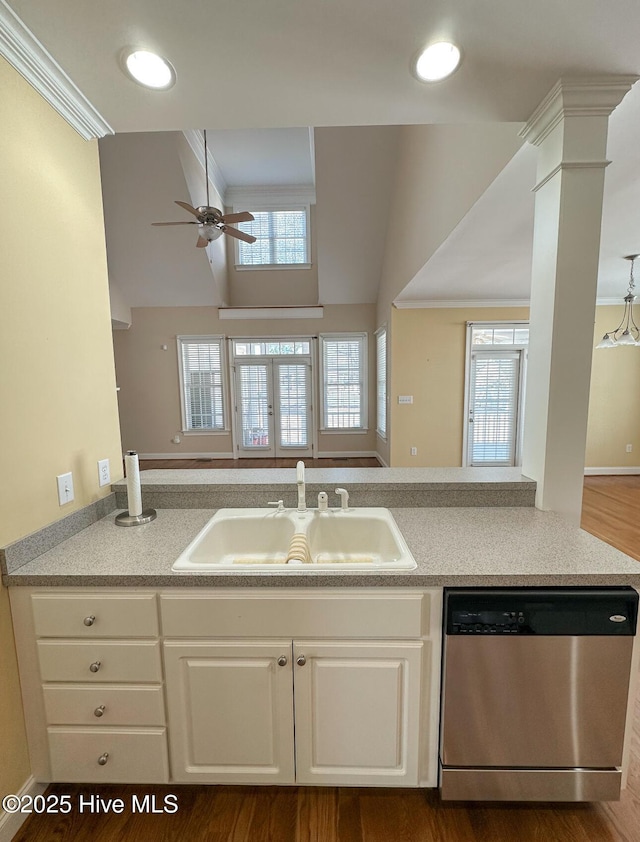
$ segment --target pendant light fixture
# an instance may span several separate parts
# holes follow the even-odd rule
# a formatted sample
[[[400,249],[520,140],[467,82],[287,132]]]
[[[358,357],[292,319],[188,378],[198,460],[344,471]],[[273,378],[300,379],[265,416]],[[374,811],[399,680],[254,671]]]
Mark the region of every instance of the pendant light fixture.
[[[624,298],[625,305],[622,320],[615,330],[607,332],[596,347],[597,349],[619,347],[617,346],[627,345],[631,346],[640,345],[640,330],[635,322],[633,314],[633,306],[635,299],[635,284],[633,270],[634,266],[634,262],[640,255],[635,254],[626,256],[625,259],[630,261],[631,265],[630,270],[630,277],[627,295]]]

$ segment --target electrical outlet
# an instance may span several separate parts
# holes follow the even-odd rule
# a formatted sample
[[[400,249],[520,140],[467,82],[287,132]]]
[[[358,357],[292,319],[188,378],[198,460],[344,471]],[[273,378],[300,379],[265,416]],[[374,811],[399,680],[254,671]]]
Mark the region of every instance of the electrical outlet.
[[[633,448],[632,444],[627,444],[626,447],[626,451],[627,453],[631,453],[633,449]]]
[[[63,474],[56,477],[57,482],[59,503],[62,506],[74,500],[74,490],[72,473],[70,472]]]
[[[99,487],[105,486],[109,484],[111,480],[110,475],[110,464],[109,459],[98,460]]]
[[[410,449],[410,453],[412,456],[416,456],[417,454],[417,447],[411,447]]]
[[[413,396],[411,395],[399,395],[398,398],[398,404],[402,405],[405,404],[413,404]]]

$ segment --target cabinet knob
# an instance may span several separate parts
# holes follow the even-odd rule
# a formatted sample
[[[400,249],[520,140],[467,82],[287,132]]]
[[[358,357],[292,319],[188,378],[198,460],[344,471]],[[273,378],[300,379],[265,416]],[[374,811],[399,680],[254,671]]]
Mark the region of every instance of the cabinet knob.
[[[92,673],[97,673],[99,670],[101,666],[101,662],[100,661],[96,661],[96,662],[91,663],[89,668]]]
[[[103,766],[107,764],[109,756],[108,752],[106,752],[100,756],[97,761],[99,765]]]
[[[94,716],[98,717],[102,717],[105,711],[105,705],[99,705],[94,711]]]
[[[304,666],[306,663],[306,659],[305,655],[301,655],[296,659],[296,663],[300,666]]]
[[[278,665],[282,667],[286,666],[287,662],[287,658],[285,655],[281,655],[278,659],[277,661]]]
[[[96,619],[94,615],[90,615],[86,617],[85,617],[83,622],[85,626],[89,627],[93,625]]]

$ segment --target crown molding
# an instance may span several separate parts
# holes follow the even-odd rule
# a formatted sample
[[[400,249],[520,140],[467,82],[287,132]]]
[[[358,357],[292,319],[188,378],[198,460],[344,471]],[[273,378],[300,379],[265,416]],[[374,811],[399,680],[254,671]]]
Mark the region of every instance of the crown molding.
[[[393,302],[393,306],[397,309],[424,309],[445,308],[449,309],[474,308],[484,308],[529,307],[531,302],[527,299],[469,300],[414,300],[408,299]]]
[[[53,58],[4,0],[0,0],[0,54],[54,109],[76,131],[86,140],[98,138],[115,132]]]
[[[223,204],[228,204],[226,195],[228,190],[228,186],[220,168],[211,152],[207,147],[207,152],[209,181],[220,196]],[[204,157],[204,136],[202,130],[184,130],[183,134],[201,167],[205,170]]]
[[[314,185],[258,185],[254,186],[230,186],[225,196],[225,203],[231,207],[240,206],[251,206],[251,209],[267,208],[290,205],[311,205],[316,203],[316,194]]]
[[[566,117],[593,116],[608,116],[622,100],[639,77],[635,75],[612,75],[591,77],[564,77],[559,80],[535,110],[518,135],[533,145],[540,145],[555,127]]]

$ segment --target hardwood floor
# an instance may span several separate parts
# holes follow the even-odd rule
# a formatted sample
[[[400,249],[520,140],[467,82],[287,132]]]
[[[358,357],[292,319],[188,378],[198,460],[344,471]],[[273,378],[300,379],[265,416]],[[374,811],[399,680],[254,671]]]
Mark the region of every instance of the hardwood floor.
[[[506,842],[513,839],[522,842],[640,842],[640,683],[636,700],[628,786],[619,802],[584,804],[538,804],[442,803],[434,790],[399,789],[220,786],[144,786],[52,785],[47,792],[70,795],[74,808],[69,815],[32,815],[14,838],[14,842],[202,842]],[[582,527],[640,560],[640,477],[587,477],[585,483]],[[145,794],[155,794],[158,810],[166,794],[177,795],[178,811],[174,814],[134,813],[131,808],[133,793],[141,800]],[[122,798],[126,804],[123,814],[78,812],[79,795],[86,798],[94,792],[104,799]]]
[[[594,476],[585,478],[582,511],[582,528],[636,559],[640,560],[640,475],[628,476]],[[640,828],[637,836],[640,841]]]

